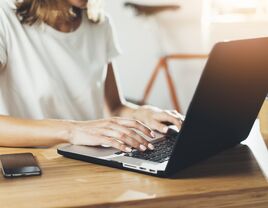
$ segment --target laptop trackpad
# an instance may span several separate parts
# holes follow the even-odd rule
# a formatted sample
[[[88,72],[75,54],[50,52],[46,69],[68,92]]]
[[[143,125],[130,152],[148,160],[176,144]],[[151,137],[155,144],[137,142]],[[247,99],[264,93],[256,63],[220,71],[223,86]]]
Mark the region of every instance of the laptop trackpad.
[[[98,157],[106,157],[112,155],[117,152],[118,152],[118,150],[113,148],[101,147],[100,146],[96,147],[82,146],[77,145],[73,145],[67,144],[68,145],[61,146],[60,145],[59,150],[64,150],[62,151],[68,152],[75,153],[79,155],[83,155],[88,156],[100,158]]]

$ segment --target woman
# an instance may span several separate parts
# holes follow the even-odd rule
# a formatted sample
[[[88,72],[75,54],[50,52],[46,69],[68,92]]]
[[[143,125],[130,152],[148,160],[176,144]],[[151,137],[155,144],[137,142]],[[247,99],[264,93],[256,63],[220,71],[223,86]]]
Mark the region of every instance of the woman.
[[[133,147],[144,152],[147,148],[153,150],[154,146],[136,132],[139,131],[153,139],[154,135],[151,129],[166,133],[168,129],[164,122],[181,126],[180,114],[174,111],[165,111],[149,106],[138,106],[126,102],[123,98],[118,87],[111,60],[119,54],[118,45],[115,40],[109,18],[102,15],[101,11],[94,7],[94,2],[85,0],[27,0],[19,1],[15,4],[10,0],[1,0],[0,7],[0,103],[0,146],[13,147],[27,147],[50,146],[66,142],[74,144],[95,146],[107,145],[129,153]],[[106,105],[111,117],[104,119],[103,109]],[[90,20],[86,15],[87,4]],[[104,67],[109,64],[108,70]]]

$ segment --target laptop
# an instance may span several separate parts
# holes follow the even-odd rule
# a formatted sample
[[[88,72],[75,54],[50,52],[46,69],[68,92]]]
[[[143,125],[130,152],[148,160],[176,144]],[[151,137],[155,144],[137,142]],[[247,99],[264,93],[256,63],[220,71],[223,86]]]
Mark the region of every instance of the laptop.
[[[107,166],[163,177],[169,177],[181,170],[198,162],[206,159],[222,151],[235,146],[247,138],[256,119],[267,94],[268,94],[268,38],[260,38],[256,39],[251,39],[217,43],[212,50],[186,115],[185,119],[179,132],[171,130],[165,135],[154,141],[155,150],[152,151],[148,150],[144,152],[134,151],[130,153],[124,153],[112,148],[80,146],[65,144],[58,148],[58,153],[66,157]]]

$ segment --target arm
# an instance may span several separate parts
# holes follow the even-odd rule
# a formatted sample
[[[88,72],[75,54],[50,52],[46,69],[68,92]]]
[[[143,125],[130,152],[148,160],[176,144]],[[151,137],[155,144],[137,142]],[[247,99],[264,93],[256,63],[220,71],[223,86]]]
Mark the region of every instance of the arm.
[[[179,128],[183,119],[182,115],[175,111],[162,110],[158,108],[150,106],[139,106],[129,102],[127,102],[123,96],[115,70],[111,62],[108,66],[107,76],[105,83],[105,94],[106,102],[108,109],[113,116],[117,116],[135,119],[139,120],[145,124],[153,129],[163,133],[166,133],[168,130],[167,126],[163,123],[175,124]]]
[[[105,98],[106,102],[109,112],[112,116],[117,116],[128,117],[140,106],[133,104],[126,101],[120,88],[118,79],[112,64],[111,63],[108,65],[107,76],[105,82]]]
[[[67,122],[55,120],[35,120],[21,119],[15,118],[8,116],[0,116],[0,146],[11,147],[29,147],[48,146],[52,146],[58,144],[58,143],[69,142],[68,139],[70,126]]]
[[[148,148],[153,149],[154,147],[134,131],[129,129],[135,129],[140,131],[152,138],[150,129],[138,122],[133,120],[117,118],[89,121],[76,121],[54,120],[38,120],[20,119],[7,116],[0,116],[0,146],[7,147],[47,147],[62,143],[71,143],[77,145],[97,146],[102,145],[107,145],[118,149],[122,151],[130,152],[132,147],[144,151]]]

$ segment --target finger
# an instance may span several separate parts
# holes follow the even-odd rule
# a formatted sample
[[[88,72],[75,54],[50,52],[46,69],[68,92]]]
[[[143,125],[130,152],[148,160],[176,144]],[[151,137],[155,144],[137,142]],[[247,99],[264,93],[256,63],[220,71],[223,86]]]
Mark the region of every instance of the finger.
[[[167,133],[169,128],[167,128],[169,127],[165,125],[160,122],[156,121],[153,121],[151,126],[152,126],[153,129],[161,133],[166,134]]]
[[[166,110],[165,112],[169,113],[170,114],[179,119],[181,119],[181,115],[175,110]]]
[[[112,132],[108,132],[114,135],[110,135],[115,138],[133,147],[142,151],[145,151],[147,148],[152,149],[151,146],[148,141],[136,132],[135,131],[124,127],[116,124],[112,124],[114,125],[110,125],[109,128],[110,130],[111,128]]]
[[[102,135],[108,137],[115,138],[115,139],[120,141],[125,144],[136,149],[141,149],[139,150],[145,151],[146,149],[145,145],[144,148],[140,145],[143,145],[125,133],[117,130],[106,129],[102,129]]]
[[[175,110],[170,110],[172,111],[168,111],[171,112],[175,117],[179,118],[182,122],[185,120],[185,116],[181,114],[177,111]]]
[[[153,138],[155,137],[153,131],[148,127],[144,124],[139,121],[130,119],[114,118],[113,121],[114,122],[118,124],[126,127],[135,129],[140,131],[145,135],[150,137]]]
[[[99,138],[102,145],[107,145],[117,149],[124,152],[130,152],[133,150],[128,146],[127,146],[124,144],[118,141],[117,140],[110,137],[100,136]]]
[[[162,122],[168,122],[173,124],[180,128],[182,123],[181,124],[181,120],[176,117],[171,113],[169,111],[165,111],[157,115],[157,119]]]

